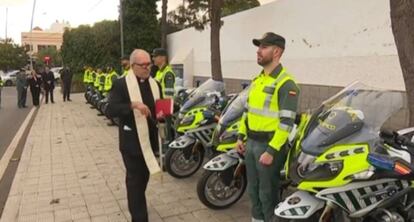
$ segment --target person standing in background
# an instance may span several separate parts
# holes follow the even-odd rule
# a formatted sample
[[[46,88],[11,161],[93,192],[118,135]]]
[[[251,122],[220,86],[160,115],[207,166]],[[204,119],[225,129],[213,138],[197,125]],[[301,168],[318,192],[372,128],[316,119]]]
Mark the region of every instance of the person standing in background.
[[[72,101],[70,98],[71,85],[73,76],[73,74],[69,69],[68,67],[64,67],[61,71],[61,78],[63,85],[63,99],[64,103],[67,99],[67,101]]]
[[[26,70],[24,69],[20,69],[16,76],[16,87],[18,95],[17,102],[18,108],[26,108],[27,87],[27,79]]]
[[[38,73],[41,73],[39,69],[37,72],[33,70],[30,76],[29,77],[29,84],[32,97],[32,101],[34,106],[39,106],[40,102],[40,95],[42,80],[42,76]]]
[[[43,84],[45,92],[46,97],[45,98],[45,103],[48,104],[49,98],[49,94],[50,96],[51,103],[54,103],[54,98],[53,93],[55,85],[55,80],[53,72],[51,72],[49,67],[45,66],[45,71],[42,76],[43,80]]]

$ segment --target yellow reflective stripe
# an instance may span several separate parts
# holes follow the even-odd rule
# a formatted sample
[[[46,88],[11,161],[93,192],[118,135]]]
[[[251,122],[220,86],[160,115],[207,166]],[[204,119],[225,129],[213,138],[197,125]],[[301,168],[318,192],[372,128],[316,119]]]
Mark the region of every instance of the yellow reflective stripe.
[[[248,110],[248,112],[258,115],[266,117],[275,118],[279,118],[279,112],[275,112],[270,110],[265,110],[249,107]]]
[[[279,128],[288,132],[292,132],[290,131],[294,128],[291,126],[283,123],[279,123]]]
[[[277,84],[284,78],[287,76],[287,72],[286,74],[284,67],[281,72],[274,82],[271,85],[270,83],[270,87],[272,87],[276,89]],[[268,94],[265,99],[264,108],[265,109],[270,109],[270,105],[272,100],[273,94]],[[274,93],[279,93],[275,91]]]
[[[282,118],[286,118],[295,119],[296,117],[296,112],[294,112],[290,110],[280,110],[279,113],[279,117]]]

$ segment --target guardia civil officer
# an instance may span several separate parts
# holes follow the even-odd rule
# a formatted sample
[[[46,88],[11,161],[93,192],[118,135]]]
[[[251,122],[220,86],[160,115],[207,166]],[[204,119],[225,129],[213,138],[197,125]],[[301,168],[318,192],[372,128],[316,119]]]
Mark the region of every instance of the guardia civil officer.
[[[153,50],[152,55],[154,65],[158,67],[158,71],[156,73],[155,78],[160,84],[162,88],[163,93],[163,97],[165,98],[174,96],[175,78],[175,74],[172,68],[169,64],[168,61],[168,55],[166,50],[162,48],[157,48]]]
[[[253,40],[253,44],[258,47],[257,52],[257,63],[264,68],[253,80],[248,95],[247,110],[244,114],[239,131],[239,139],[237,143],[237,150],[242,153],[245,153],[245,160],[247,172],[248,188],[247,187],[252,206],[252,221],[271,221],[275,206],[280,202],[279,191],[279,173],[285,162],[286,142],[294,124],[298,103],[299,89],[294,79],[282,65],[280,59],[285,49],[285,39],[281,36],[271,32],[267,32],[262,38]],[[248,141],[244,145],[244,140]]]

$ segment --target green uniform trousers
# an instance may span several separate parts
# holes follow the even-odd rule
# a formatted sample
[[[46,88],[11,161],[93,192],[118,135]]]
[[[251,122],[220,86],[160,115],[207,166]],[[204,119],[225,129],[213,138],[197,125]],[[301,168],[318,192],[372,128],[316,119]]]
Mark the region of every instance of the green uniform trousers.
[[[246,146],[245,162],[246,166],[248,185],[247,189],[252,205],[252,217],[257,221],[262,221],[269,222],[273,216],[275,207],[280,202],[280,172],[284,165],[285,158],[284,152],[276,152],[272,164],[268,166],[262,165],[259,161],[261,155],[265,152],[268,147],[268,142],[261,142],[248,138]]]

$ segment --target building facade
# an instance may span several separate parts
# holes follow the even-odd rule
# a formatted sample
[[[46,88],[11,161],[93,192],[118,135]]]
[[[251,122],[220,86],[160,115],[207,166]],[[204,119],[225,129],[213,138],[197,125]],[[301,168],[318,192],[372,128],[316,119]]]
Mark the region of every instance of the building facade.
[[[21,32],[21,40],[22,44],[30,54],[33,48],[33,54],[35,54],[39,51],[46,48],[54,48],[60,51],[63,41],[63,33],[65,28],[70,28],[69,24],[65,22],[61,23],[57,21],[52,24],[50,29],[46,30],[42,30],[40,27],[36,27],[30,32]]]

